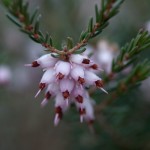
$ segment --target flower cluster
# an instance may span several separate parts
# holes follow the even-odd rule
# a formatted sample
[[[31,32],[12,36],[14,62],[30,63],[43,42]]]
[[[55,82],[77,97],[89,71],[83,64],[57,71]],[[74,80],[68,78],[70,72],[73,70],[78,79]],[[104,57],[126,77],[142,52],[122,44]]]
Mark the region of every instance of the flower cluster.
[[[69,108],[70,104],[74,103],[75,104],[80,115],[80,120],[82,123],[84,119],[87,122],[93,122],[94,118],[94,114],[92,101],[86,89],[86,87],[93,85],[107,93],[104,89],[102,79],[96,75],[93,71],[94,70],[100,70],[99,66],[96,64],[86,56],[79,54],[74,54],[68,55],[63,58],[62,59],[53,57],[51,54],[47,54],[43,56],[32,62],[32,64],[26,64],[26,66],[36,67],[40,66],[44,69],[44,73],[41,80],[39,84],[39,90],[35,96],[36,98],[40,92],[45,88],[46,88],[45,99],[41,102],[41,106],[45,106],[48,102],[50,98],[54,98],[55,104],[55,115],[54,124],[57,125],[62,117],[64,112]]]

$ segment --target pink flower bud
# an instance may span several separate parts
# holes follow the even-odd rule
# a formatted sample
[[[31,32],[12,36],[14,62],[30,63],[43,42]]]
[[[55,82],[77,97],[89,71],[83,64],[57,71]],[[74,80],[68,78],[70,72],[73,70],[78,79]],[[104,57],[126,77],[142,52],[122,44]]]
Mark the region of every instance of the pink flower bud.
[[[64,99],[67,99],[70,95],[70,94],[72,91],[74,87],[74,81],[70,79],[62,79],[60,82],[60,89],[63,95]]]
[[[70,72],[71,67],[70,64],[70,63],[63,61],[58,61],[56,65],[55,66],[56,72],[56,76],[59,78],[57,79],[62,79],[65,77],[63,76],[68,76]]]
[[[51,69],[46,70],[40,82],[39,86],[39,90],[35,96],[35,98],[39,95],[42,90],[49,84],[55,81],[55,73],[54,69],[51,68]]]
[[[42,56],[36,60],[38,64],[41,64],[39,65],[43,68],[53,67],[56,63],[58,59],[55,58],[50,55],[52,54],[47,54]]]
[[[85,82],[84,77],[84,69],[80,66],[74,66],[71,71],[71,75],[73,79],[77,81],[81,84],[83,84]]]
[[[86,83],[91,85],[95,84],[96,81],[101,80],[96,74],[90,71],[86,70],[85,73],[85,77]]]
[[[47,70],[46,70],[42,78],[40,83],[50,84],[51,83],[55,81],[55,73],[54,69],[49,69]]]
[[[75,99],[78,103],[83,103],[83,98],[84,90],[82,86],[77,86],[74,88],[73,95]]]
[[[59,91],[59,85],[55,82],[50,84],[49,84],[47,88],[47,92],[48,90],[51,94],[53,96],[57,95]]]
[[[56,95],[55,102],[55,107],[61,107],[63,112],[67,110],[67,106],[65,101],[61,93],[60,92]]]
[[[90,59],[89,61],[88,57],[78,54],[72,54],[70,58],[70,61],[74,62],[72,63],[81,64],[90,64]]]
[[[86,98],[85,97],[84,102],[83,104],[86,111],[86,113],[84,115],[84,119],[88,122],[92,120],[94,120],[94,112],[92,104],[92,101]]]
[[[56,63],[58,59],[55,58],[50,55],[52,54],[47,54],[42,56],[36,60],[31,63],[33,64],[25,64],[25,66],[37,67],[40,66],[43,68],[45,68],[54,67],[54,66]]]
[[[102,79],[97,76],[97,75],[92,72],[86,70],[85,72],[85,76],[86,82],[88,85],[97,85],[95,86],[101,89],[101,90],[107,94],[109,93],[103,88],[103,84]]]

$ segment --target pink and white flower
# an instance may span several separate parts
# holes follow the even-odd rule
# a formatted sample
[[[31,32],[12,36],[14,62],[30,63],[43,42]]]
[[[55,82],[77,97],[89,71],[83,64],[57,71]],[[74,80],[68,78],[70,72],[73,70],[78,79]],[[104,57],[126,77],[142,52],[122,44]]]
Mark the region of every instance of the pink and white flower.
[[[87,57],[87,56],[79,54],[74,54],[68,55],[67,60],[63,60],[56,58],[53,57],[49,54],[41,57],[35,61],[31,64],[25,66],[38,67],[36,66],[41,66],[45,71],[39,85],[39,90],[35,97],[45,88],[46,88],[45,99],[41,102],[41,106],[45,106],[51,98],[54,98],[55,104],[55,113],[54,124],[57,125],[62,118],[63,117],[63,113],[68,109],[71,103],[75,104],[80,115],[80,120],[82,123],[84,119],[87,122],[93,122],[94,118],[94,113],[92,101],[86,89],[86,86],[95,86],[103,91],[107,93],[104,89],[102,79],[92,72],[93,68],[95,71],[98,67],[98,65]]]
[[[69,62],[62,61],[58,61],[55,66],[56,74],[57,78],[59,79],[63,79],[64,77],[68,76],[70,72],[71,66]]]

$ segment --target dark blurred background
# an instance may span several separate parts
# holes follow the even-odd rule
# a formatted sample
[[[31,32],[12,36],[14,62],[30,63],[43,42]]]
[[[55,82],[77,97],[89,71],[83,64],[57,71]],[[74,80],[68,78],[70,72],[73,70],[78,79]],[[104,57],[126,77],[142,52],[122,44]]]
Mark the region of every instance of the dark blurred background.
[[[0,5],[0,66],[6,67],[9,74],[8,81],[4,84],[0,85],[0,150],[53,150],[67,150],[71,149],[90,150],[100,149],[105,150],[123,150],[120,147],[119,141],[114,140],[102,127],[97,124],[98,132],[97,134],[92,134],[89,130],[88,126],[84,123],[82,124],[79,122],[78,113],[75,113],[70,110],[61,122],[58,127],[54,127],[53,123],[54,111],[53,102],[49,103],[44,109],[41,109],[40,104],[43,95],[39,96],[35,101],[34,96],[38,89],[38,83],[40,80],[42,73],[41,69],[26,68],[23,64],[29,63],[43,54],[44,54],[43,50],[41,46],[33,42],[25,35],[18,30],[17,27],[8,20],[5,15],[8,12]],[[110,125],[126,139],[128,139],[136,145],[133,149],[150,150],[150,96],[149,92],[150,86],[150,79],[147,79],[140,87],[132,91],[110,107],[106,109],[105,114]],[[77,42],[80,32],[85,28],[90,16],[94,16],[94,7],[95,3],[100,4],[100,0],[30,0],[31,7],[30,5],[31,12],[35,7],[39,6],[42,15],[41,26],[43,30],[50,32],[58,48],[62,46],[60,45],[67,36],[72,36]],[[96,44],[99,39],[104,38],[115,43],[118,43],[120,47],[133,38],[137,33],[140,28],[149,28],[150,33],[150,23],[148,24],[150,20],[150,0],[138,0],[134,1],[129,0],[125,0],[118,15],[111,19],[110,24],[99,37],[91,41],[92,45]],[[145,58],[150,58],[150,51],[148,50],[141,54],[139,58],[142,62]],[[95,95],[95,100],[100,97]]]

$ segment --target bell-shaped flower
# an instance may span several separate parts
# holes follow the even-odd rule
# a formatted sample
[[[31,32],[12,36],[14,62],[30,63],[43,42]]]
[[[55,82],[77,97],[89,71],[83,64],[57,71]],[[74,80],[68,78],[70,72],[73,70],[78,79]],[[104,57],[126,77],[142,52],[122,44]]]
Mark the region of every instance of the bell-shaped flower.
[[[77,101],[79,103],[83,103],[83,96],[85,91],[84,90],[82,86],[77,85],[74,87],[73,94],[74,97],[76,102]]]
[[[25,66],[37,67],[40,66],[43,68],[45,68],[54,67],[54,66],[58,60],[58,59],[51,56],[51,54],[47,54],[42,56],[36,60],[31,63],[33,64],[26,64]]]
[[[60,91],[61,91],[63,96],[67,103],[68,106],[69,101],[68,103],[68,99],[74,87],[74,81],[71,79],[67,79],[69,78],[65,79],[62,79],[60,82]]]
[[[77,64],[90,64],[90,59],[88,57],[78,54],[72,54],[70,58],[70,61]]]
[[[85,79],[87,84],[90,85],[97,85],[95,86],[101,89],[101,90],[108,94],[108,93],[105,89],[104,91],[102,79],[99,77],[94,73],[90,71],[86,70],[85,73]]]
[[[41,103],[41,106],[44,107],[48,102],[50,98],[56,96],[59,91],[59,85],[56,83],[52,83],[48,85],[46,92],[45,97]]]
[[[58,61],[56,65],[55,66],[56,71],[56,75],[58,79],[63,79],[64,77],[69,75],[71,68],[71,66],[69,62],[62,61]]]
[[[39,85],[39,90],[35,96],[36,98],[40,92],[49,84],[55,81],[55,72],[53,68],[46,70],[42,77],[42,78]]]
[[[83,119],[84,117],[85,121],[90,123],[94,121],[95,117],[94,116],[94,112],[93,105],[91,100],[87,98],[84,98],[84,103],[83,104],[86,112],[83,114]]]
[[[84,75],[84,71],[83,67],[82,67],[78,65],[77,65],[73,67],[71,71],[71,75],[73,79],[81,84],[83,84],[85,82]]]
[[[67,109],[67,107],[63,97],[61,93],[59,93],[56,95],[55,102],[55,113],[54,124],[55,126],[58,125],[58,124],[60,120],[61,118],[62,120],[63,112],[65,112]]]

